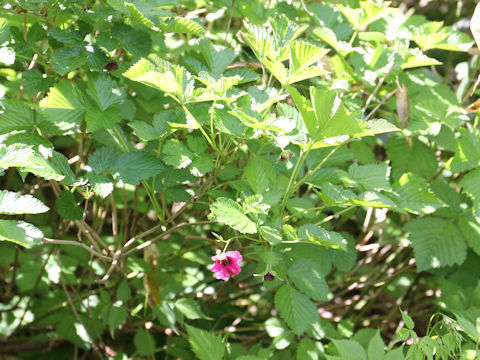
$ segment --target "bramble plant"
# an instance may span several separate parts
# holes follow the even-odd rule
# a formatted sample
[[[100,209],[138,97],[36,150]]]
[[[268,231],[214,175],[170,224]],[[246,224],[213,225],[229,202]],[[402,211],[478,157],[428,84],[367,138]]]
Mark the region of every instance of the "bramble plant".
[[[477,358],[480,339],[480,266],[480,136],[478,125],[480,6],[447,2],[438,7],[434,4],[372,0],[306,1],[198,0],[154,0],[28,1],[0,1],[0,165],[2,169],[0,201],[0,271],[0,356],[27,359],[198,359],[202,360],[311,359],[376,360]],[[463,25],[471,16],[471,39]]]

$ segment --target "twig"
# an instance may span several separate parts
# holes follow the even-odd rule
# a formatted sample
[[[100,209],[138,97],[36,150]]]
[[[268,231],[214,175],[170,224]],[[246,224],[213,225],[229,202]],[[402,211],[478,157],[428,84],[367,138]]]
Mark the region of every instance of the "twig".
[[[102,254],[91,248],[84,243],[68,240],[59,240],[47,238],[43,238],[42,241],[43,244],[50,244],[69,245],[78,246],[83,248],[89,252],[93,255],[101,259],[107,260],[111,260],[111,257]]]
[[[201,222],[189,223],[181,223],[169,229],[161,234],[146,242],[137,246],[129,251],[125,251],[127,248],[124,246],[119,257],[125,257],[150,245],[155,243],[160,240],[166,236],[179,229],[187,226],[191,226],[211,224],[215,223],[216,222],[208,221],[199,221]]]
[[[382,105],[392,96],[396,93],[397,89],[396,89],[392,91],[388,93],[387,93],[380,103],[369,113],[365,119],[365,120],[369,120]]]

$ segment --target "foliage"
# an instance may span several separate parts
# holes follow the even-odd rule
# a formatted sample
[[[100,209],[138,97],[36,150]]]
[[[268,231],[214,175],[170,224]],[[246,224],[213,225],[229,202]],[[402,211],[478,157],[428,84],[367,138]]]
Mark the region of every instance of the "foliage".
[[[48,1],[0,1],[0,155],[1,178],[0,211],[0,283],[3,290],[0,307],[0,354],[28,358],[74,358],[289,359],[472,359],[478,357],[480,306],[478,272],[480,249],[480,143],[478,103],[467,106],[477,97],[478,44],[458,28],[463,16],[471,17],[473,8],[457,9],[454,18],[444,22],[422,15],[419,7],[406,12],[388,1],[372,0],[323,2],[311,1],[141,0]],[[212,275],[212,257],[216,264],[217,279]],[[478,41],[478,28],[472,26],[473,37]]]

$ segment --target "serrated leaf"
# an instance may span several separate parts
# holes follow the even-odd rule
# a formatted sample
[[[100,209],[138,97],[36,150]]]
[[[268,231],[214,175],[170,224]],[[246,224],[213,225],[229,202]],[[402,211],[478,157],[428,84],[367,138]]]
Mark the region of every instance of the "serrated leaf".
[[[110,178],[106,177],[107,176],[100,175],[93,173],[89,173],[88,175],[87,173],[87,178],[91,186],[94,193],[102,198],[106,198],[107,196],[113,192],[113,183]]]
[[[103,314],[107,324],[108,324],[112,338],[114,338],[115,332],[120,326],[124,324],[128,316],[128,312],[124,306],[119,306],[115,305],[108,308],[107,314]]]
[[[88,160],[88,164],[96,174],[100,174],[105,172],[113,166],[117,159],[119,155],[117,151],[113,148],[109,147],[102,147],[91,154]]]
[[[350,199],[349,202],[350,204],[355,205],[367,207],[388,208],[394,209],[400,212],[403,212],[392,199],[378,192],[372,191],[368,191],[363,193],[362,193],[355,197]]]
[[[166,33],[184,33],[198,35],[204,35],[206,30],[202,24],[190,19],[178,16],[179,17],[162,18],[159,27]]]
[[[454,172],[460,172],[476,168],[480,165],[480,136],[476,130],[459,129],[461,136],[455,140],[455,155],[445,164],[446,168]]]
[[[377,331],[374,336],[373,336],[369,342],[367,352],[367,358],[370,359],[376,359],[381,360],[384,358],[385,354],[385,344],[383,341],[379,331],[377,329]]]
[[[258,157],[254,156],[245,168],[244,175],[247,181],[254,193],[261,194],[265,192],[269,186],[269,180],[266,172],[263,166],[257,158]]]
[[[174,65],[160,59],[156,59],[156,65],[149,60],[142,58],[128,69],[123,75],[128,79],[139,82],[162,91],[176,98],[185,103],[193,96],[193,90],[194,80],[190,73],[184,68],[178,65]]]
[[[188,339],[192,347],[193,351],[199,360],[222,360],[224,356],[225,352],[225,346],[222,341],[220,336],[216,336],[215,334],[187,325],[186,326],[188,335]]]
[[[16,193],[4,190],[0,190],[0,213],[12,215],[13,214],[33,214],[44,213],[50,209],[46,206],[39,200],[30,195],[20,195]]]
[[[143,328],[138,328],[133,340],[134,340],[135,347],[139,355],[148,356],[154,357],[156,346],[155,339],[150,333]]]
[[[22,144],[14,144],[7,146],[3,144],[0,144],[0,168],[5,169],[11,167],[19,167],[26,166],[30,161],[34,154],[33,150],[30,146],[26,146]]]
[[[81,44],[72,48],[66,47],[58,49],[51,58],[52,68],[55,72],[62,76],[72,71],[77,69],[82,66],[87,62],[87,53],[85,49]]]
[[[199,305],[197,301],[187,298],[181,298],[175,302],[175,307],[187,318],[191,320],[204,319],[211,320],[211,318],[204,314]]]
[[[211,157],[211,156],[206,154],[195,158],[192,162],[190,168],[192,175],[199,177],[203,176],[210,172],[214,169],[215,165],[214,161]]]
[[[41,100],[40,104],[41,112],[47,119],[55,124],[64,131],[75,130],[77,129],[84,117],[87,107],[87,102],[83,95],[73,83],[62,78],[53,88],[51,88],[47,96]]]
[[[286,87],[296,104],[301,114],[308,132],[312,140],[316,144],[311,148],[316,148],[334,145],[345,141],[351,138],[360,137],[386,132],[397,131],[397,128],[385,120],[376,120],[367,122],[356,118],[354,113],[348,113],[337,94],[333,91],[320,90],[314,87],[310,87],[310,96],[311,100],[307,100],[294,87],[288,86]]]
[[[312,224],[305,224],[300,227],[299,232],[300,239],[302,239],[315,244],[332,248],[344,251],[347,251],[347,247],[348,241],[339,233],[335,232],[326,230],[319,226]]]
[[[200,50],[210,70],[214,74],[222,74],[230,63],[237,57],[238,53],[228,48],[212,44],[210,40],[202,39],[200,42]]]
[[[411,147],[405,138],[397,137],[391,137],[386,144],[386,154],[390,157],[392,168],[392,177],[396,179],[407,172],[411,172],[420,176],[427,177],[433,176],[437,170],[438,162],[433,150],[426,145],[415,138],[413,139]]]
[[[100,110],[104,111],[111,106],[118,105],[124,102],[126,97],[126,93],[121,89],[117,88],[116,82],[109,76],[103,73],[96,75],[89,75],[88,82],[87,93],[92,99],[96,103]]]
[[[155,116],[152,126],[146,122],[142,121],[132,121],[127,124],[134,130],[138,137],[146,141],[148,141],[162,138],[162,137],[168,133],[169,129],[168,124],[164,121],[156,116]]]
[[[405,173],[393,186],[393,190],[397,196],[396,196],[395,200],[399,206],[412,213],[417,214],[429,214],[441,207],[446,205],[436,197],[430,189],[428,185],[424,180],[412,173]]]
[[[242,211],[241,207],[237,203],[230,199],[221,197],[216,200],[210,207],[211,212],[209,216],[210,220],[216,221],[228,225],[234,229],[242,233],[256,233],[257,229],[256,224],[245,215]]]
[[[340,355],[342,360],[367,360],[367,355],[361,344],[354,340],[342,340],[334,339],[332,340]]]
[[[127,2],[123,2],[125,7],[129,11],[130,17],[134,22],[138,22],[150,29],[155,30],[159,30],[152,21],[145,16],[135,5],[135,4]]]
[[[23,102],[18,100],[11,99],[9,100],[2,100],[1,103],[2,109],[0,115],[0,134],[5,134],[14,131],[28,130],[32,129],[34,122],[34,113],[28,105]]]
[[[466,256],[466,246],[462,234],[454,224],[446,220],[430,217],[424,218],[416,218],[405,225],[405,231],[410,233],[408,237],[412,244],[414,250],[418,271],[447,266],[451,266],[455,264],[462,264]]]
[[[326,182],[321,185],[322,193],[323,197],[328,199],[329,201],[334,203],[345,204],[350,202],[350,200],[358,196],[353,192],[340,186],[336,186],[328,182]]]
[[[149,55],[152,47],[152,40],[148,32],[141,30],[133,28],[124,24],[120,24],[122,25],[117,25],[112,28],[112,33],[119,41],[126,51],[130,52],[133,56],[141,56],[145,57]]]
[[[65,219],[70,220],[78,220],[82,219],[83,215],[83,209],[77,205],[77,202],[73,193],[69,191],[65,190],[59,193],[59,195],[56,201],[56,205],[58,213]]]
[[[318,271],[314,262],[308,259],[300,259],[293,264],[288,271],[288,275],[294,285],[313,300],[322,301],[327,301],[329,290],[323,274]]]
[[[302,335],[311,325],[312,321],[316,319],[319,316],[315,305],[304,295],[290,286],[288,285],[284,285],[276,292],[274,300],[277,309],[280,315],[294,332],[298,336]]]
[[[359,184],[365,190],[390,190],[391,188],[389,180],[390,172],[390,167],[386,164],[378,164],[358,165],[356,162],[349,167],[348,172],[351,178]]]
[[[52,37],[56,40],[58,41],[72,46],[82,44],[83,41],[82,37],[79,32],[71,30],[63,30],[59,28],[53,28],[49,30],[48,35]]]
[[[323,345],[319,341],[315,342],[308,338],[302,338],[298,346],[296,354],[296,360],[319,360],[319,353],[324,353]]]
[[[276,245],[282,242],[282,237],[280,231],[272,227],[268,226],[260,226],[259,231],[261,236],[271,245]]]
[[[260,76],[258,73],[248,68],[234,68],[236,69],[231,69],[224,72],[224,76],[229,77],[240,77],[238,84],[242,84],[244,83],[256,81]]]
[[[184,168],[191,164],[194,157],[194,154],[182,143],[179,140],[173,139],[166,141],[162,149],[162,153],[161,157],[162,161],[171,166],[178,169]]]
[[[8,24],[8,20],[4,18],[0,18],[0,44],[2,44],[10,39],[10,30]]]
[[[108,129],[112,129],[115,125],[117,123],[122,121],[122,115],[120,109],[115,107],[111,107],[103,111],[92,107],[87,110],[85,119],[87,127],[86,130],[88,133],[95,132],[103,128]]]
[[[44,157],[40,155],[32,155],[28,160],[25,165],[21,167],[21,170],[25,172],[31,172],[37,176],[45,178],[47,180],[54,180],[59,181],[64,180],[66,176],[62,170],[59,165],[61,165],[58,158],[55,159],[60,163],[56,165],[53,160],[49,160]],[[71,169],[70,171],[68,175],[71,175]],[[68,181],[69,183],[72,181]]]
[[[119,157],[116,160],[108,170],[113,176],[125,183],[133,185],[138,185],[142,179],[144,180],[159,174],[165,167],[157,157],[153,154],[141,151],[136,152],[130,152],[123,154]]]
[[[465,175],[462,179],[459,184],[463,188],[463,192],[467,194],[471,198],[473,202],[473,213],[477,221],[480,223],[480,185],[479,187],[480,181],[480,169],[476,169],[471,171]]]
[[[22,246],[27,247],[40,244],[43,237],[43,232],[31,224],[27,223],[23,221],[7,220],[0,220],[0,240],[12,242]]]

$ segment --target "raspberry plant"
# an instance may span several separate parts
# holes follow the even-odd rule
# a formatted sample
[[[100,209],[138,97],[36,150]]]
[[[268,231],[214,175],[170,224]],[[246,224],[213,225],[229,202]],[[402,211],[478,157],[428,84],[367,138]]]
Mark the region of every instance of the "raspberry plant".
[[[458,27],[473,15],[473,4],[465,4],[441,22],[432,8],[377,0],[341,1],[154,0],[26,1],[0,1],[0,165],[2,169],[0,202],[0,283],[2,287],[0,310],[0,355],[40,359],[103,358],[228,359],[475,359],[478,353],[480,308],[477,277],[480,251],[480,139],[477,110],[478,44]],[[473,37],[479,39],[477,11],[471,21]]]

